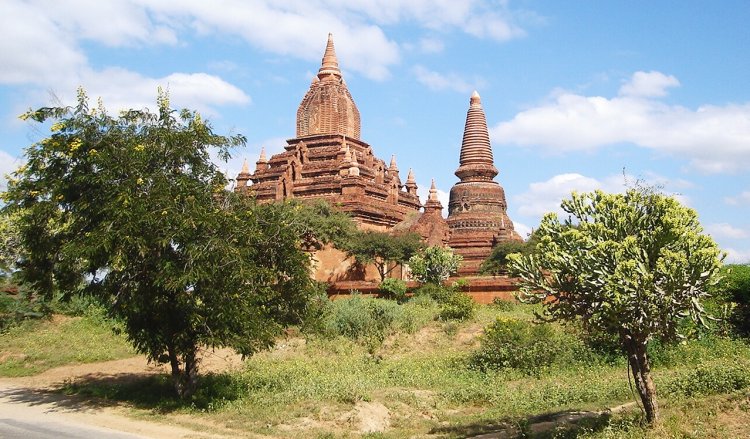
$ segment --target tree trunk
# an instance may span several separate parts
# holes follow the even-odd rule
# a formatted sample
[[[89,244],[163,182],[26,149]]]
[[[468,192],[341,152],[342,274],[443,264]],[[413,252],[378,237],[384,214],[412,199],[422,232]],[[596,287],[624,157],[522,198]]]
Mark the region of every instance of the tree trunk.
[[[658,419],[659,415],[655,386],[652,379],[646,349],[646,341],[628,335],[624,337],[623,343],[628,357],[628,363],[632,371],[634,380],[646,415],[646,419],[647,423],[652,424]]]
[[[180,369],[181,363],[174,348],[170,346],[168,349],[168,354],[170,362],[172,379],[177,395],[182,399],[190,398],[197,388],[198,366],[196,356],[196,349],[193,349],[190,353],[183,355],[184,364],[184,368]]]

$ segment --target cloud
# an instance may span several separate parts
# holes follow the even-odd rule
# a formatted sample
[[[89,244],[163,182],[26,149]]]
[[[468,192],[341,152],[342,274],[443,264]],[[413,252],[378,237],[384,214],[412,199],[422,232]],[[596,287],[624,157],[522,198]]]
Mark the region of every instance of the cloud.
[[[725,248],[723,249],[727,254],[726,258],[724,261],[725,263],[734,264],[746,264],[750,263],[750,250],[739,250],[732,248]]]
[[[568,173],[556,175],[545,181],[531,183],[528,190],[514,197],[514,201],[520,214],[525,216],[540,217],[549,212],[556,212],[562,215],[563,211],[559,208],[562,200],[570,197],[571,192],[575,191],[582,192],[589,192],[599,189],[603,189],[606,185],[598,180],[593,178],[587,177],[577,173]]]
[[[549,212],[554,212],[560,215],[566,215],[560,207],[561,201],[570,198],[571,192],[591,192],[595,190],[601,190],[611,193],[620,193],[625,191],[627,187],[631,186],[637,181],[642,181],[644,185],[657,187],[664,192],[674,197],[684,205],[689,206],[690,200],[687,196],[670,193],[670,188],[677,187],[688,187],[689,183],[682,180],[672,180],[652,172],[643,177],[637,178],[631,175],[613,174],[601,180],[576,173],[557,174],[545,181],[531,183],[526,191],[513,197],[514,204],[521,215],[539,218]]]
[[[629,143],[673,156],[688,158],[692,167],[706,173],[742,171],[750,165],[750,104],[703,105],[694,110],[675,105],[668,105],[656,98],[666,94],[666,89],[680,84],[676,78],[656,72],[637,72],[621,88],[618,97],[586,96],[564,91],[555,91],[550,101],[518,113],[512,120],[500,123],[491,129],[491,136],[497,142],[522,146],[534,146],[561,153],[591,150],[618,143]]]
[[[468,82],[460,75],[454,73],[444,74],[429,70],[423,66],[417,65],[412,70],[418,82],[426,86],[432,90],[440,91],[441,90],[450,90],[468,94],[473,90],[480,88],[484,81],[477,79],[473,84]]]
[[[750,191],[743,191],[743,192],[733,197],[725,197],[724,199],[725,203],[730,205],[737,206],[750,205]]]
[[[525,240],[529,237],[533,229],[525,224],[515,221],[513,222],[515,231]]]
[[[216,76],[204,73],[174,73],[161,78],[151,78],[122,68],[109,68],[100,71],[85,69],[77,76],[57,85],[63,89],[58,96],[64,103],[72,103],[75,97],[72,92],[78,85],[82,86],[91,98],[101,98],[106,108],[111,111],[133,108],[156,108],[157,90],[160,86],[169,93],[171,107],[176,108],[191,108],[215,118],[218,114],[213,107],[224,105],[242,105],[250,103],[250,97],[237,87]]]
[[[706,232],[715,238],[719,239],[723,238],[734,239],[744,239],[750,237],[750,233],[746,230],[735,227],[727,223],[716,223],[705,226]]]
[[[670,87],[676,87],[680,85],[679,81],[673,76],[668,76],[656,71],[646,72],[639,71],[633,74],[633,76],[620,88],[619,93],[622,96],[645,97],[659,97],[666,96],[667,92],[666,89]]]

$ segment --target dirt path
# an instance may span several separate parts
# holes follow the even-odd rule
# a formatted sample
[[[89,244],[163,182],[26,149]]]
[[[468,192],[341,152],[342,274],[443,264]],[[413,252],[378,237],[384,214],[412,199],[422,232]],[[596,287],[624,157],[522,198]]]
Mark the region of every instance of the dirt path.
[[[101,380],[114,379],[118,380],[137,379],[147,375],[167,372],[163,366],[150,365],[143,356],[98,363],[73,365],[54,368],[35,376],[14,378],[0,378],[0,412],[7,421],[17,426],[28,421],[29,425],[52,425],[56,428],[71,428],[73,432],[78,427],[98,429],[103,437],[108,430],[113,438],[119,432],[127,432],[137,437],[174,439],[179,438],[217,438],[230,437],[219,434],[193,430],[183,427],[150,420],[135,419],[125,416],[127,407],[108,401],[87,400],[79,397],[62,395],[53,390],[66,382],[81,380]],[[221,350],[213,352],[205,352],[201,371],[222,371],[239,367],[241,363],[240,357],[229,350]],[[87,437],[91,434],[69,433],[69,437]]]

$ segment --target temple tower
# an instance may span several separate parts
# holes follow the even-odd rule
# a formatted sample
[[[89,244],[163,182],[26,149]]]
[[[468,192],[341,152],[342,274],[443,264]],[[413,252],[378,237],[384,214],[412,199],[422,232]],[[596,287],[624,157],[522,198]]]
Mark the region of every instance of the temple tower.
[[[248,193],[259,202],[271,202],[293,198],[303,200],[325,200],[347,212],[364,228],[387,231],[402,221],[408,214],[419,211],[421,206],[414,177],[402,185],[394,157],[389,168],[384,161],[376,157],[371,146],[360,138],[360,114],[342,76],[334,47],[333,36],[329,34],[319,70],[313,79],[297,110],[296,137],[287,141],[283,151],[268,158],[263,153],[257,163],[255,172],[250,175],[245,167],[237,179],[237,190]]]
[[[460,155],[460,162],[455,174],[460,180],[450,190],[448,222],[450,230],[449,246],[465,258],[458,275],[469,275],[477,273],[480,265],[489,255],[493,247],[499,242],[506,240],[520,240],[507,213],[507,205],[504,190],[494,179],[499,173],[494,164],[485,115],[479,95],[475,90],[471,97],[467,115]]]

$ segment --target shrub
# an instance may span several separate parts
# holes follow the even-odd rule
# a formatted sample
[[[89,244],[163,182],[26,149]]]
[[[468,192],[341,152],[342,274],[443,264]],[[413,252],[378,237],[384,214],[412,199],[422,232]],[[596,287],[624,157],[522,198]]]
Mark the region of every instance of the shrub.
[[[327,321],[326,333],[333,336],[343,336],[363,343],[371,348],[380,345],[387,335],[393,331],[400,317],[402,310],[400,306],[394,302],[389,300],[362,297],[361,295],[355,294],[351,298],[334,301],[330,316]]]
[[[454,291],[449,295],[447,299],[442,305],[439,317],[442,320],[457,320],[461,321],[469,319],[473,316],[476,310],[476,305],[473,299],[466,294]]]
[[[431,299],[440,304],[446,303],[454,292],[451,288],[439,284],[431,283],[426,283],[418,288],[415,292],[415,297],[427,297]]]
[[[499,317],[496,321],[487,327],[481,339],[481,347],[471,356],[469,361],[470,367],[484,371],[508,368],[515,369],[527,374],[538,374],[545,369],[554,364],[564,367],[568,367],[573,364],[584,364],[592,362],[600,362],[597,356],[577,337],[568,331],[564,331],[559,326],[547,323],[539,324],[524,320],[515,320]]]
[[[403,280],[395,278],[386,278],[380,283],[379,287],[382,297],[395,300],[400,303],[405,302],[407,298],[406,294],[407,290],[406,284]]]
[[[713,298],[708,302],[707,307],[713,314],[717,314],[730,323],[733,330],[742,336],[750,336],[750,265],[733,264],[722,267],[717,284],[712,287],[711,291]]]
[[[433,247],[428,247],[423,253],[412,256],[409,260],[409,264],[412,274],[417,281],[424,284],[429,283],[440,284],[446,280],[459,269],[462,261],[462,256],[455,254],[450,249],[435,246]]]
[[[721,394],[743,389],[750,387],[750,370],[747,364],[716,364],[712,365],[701,365],[685,376],[680,377],[666,384],[667,392],[676,395],[688,397],[701,396],[705,396],[715,394]]]

